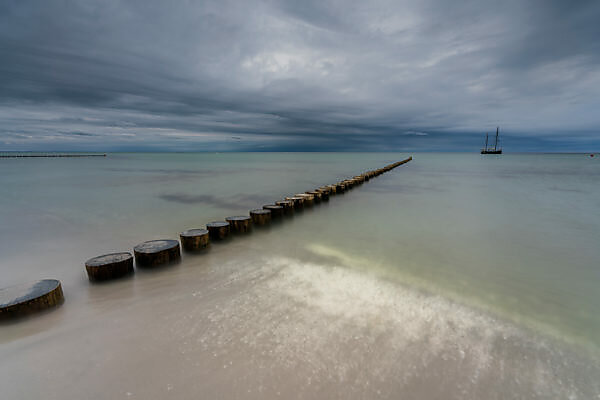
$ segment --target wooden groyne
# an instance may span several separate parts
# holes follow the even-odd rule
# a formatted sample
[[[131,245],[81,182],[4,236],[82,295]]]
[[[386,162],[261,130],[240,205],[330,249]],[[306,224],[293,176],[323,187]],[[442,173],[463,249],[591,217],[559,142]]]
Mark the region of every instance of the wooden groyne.
[[[189,229],[180,233],[179,240],[172,239],[154,240],[141,243],[134,247],[133,256],[128,252],[106,254],[90,259],[84,263],[90,281],[102,281],[120,278],[134,272],[134,257],[136,267],[154,267],[179,261],[181,256],[181,247],[187,251],[205,250],[213,242],[222,241],[229,238],[231,234],[246,234],[251,232],[253,226],[268,226],[273,221],[283,221],[307,207],[312,207],[327,201],[333,196],[339,195],[399,166],[411,161],[412,157],[387,165],[382,168],[367,171],[362,174],[292,196],[250,211],[247,216],[228,217],[223,221],[208,222],[205,229],[199,228]],[[7,317],[17,317],[61,304],[64,298],[61,285],[58,280],[43,280],[32,284],[0,289],[0,319]]]

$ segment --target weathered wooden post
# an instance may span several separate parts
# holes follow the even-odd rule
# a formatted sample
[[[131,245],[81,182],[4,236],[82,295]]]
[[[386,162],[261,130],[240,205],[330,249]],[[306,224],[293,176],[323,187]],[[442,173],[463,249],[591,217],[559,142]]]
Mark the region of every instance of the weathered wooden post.
[[[286,197],[285,200],[289,200],[293,202],[294,206],[294,209],[298,211],[303,209],[304,205],[304,199],[303,197],[293,196],[291,197]]]
[[[315,190],[320,193],[321,201],[329,201],[329,195],[331,191],[329,189],[325,189],[319,188]]]
[[[343,193],[345,192],[345,185],[343,183],[339,182],[335,184],[336,192],[336,194]]]
[[[258,226],[263,226],[269,224],[271,221],[271,212],[270,210],[262,209],[254,209],[256,210],[251,210],[249,213],[252,219],[253,223],[254,224]]]
[[[283,207],[283,214],[289,216],[290,216],[294,214],[294,205],[293,201],[287,200],[284,200],[280,201],[276,201],[275,204],[280,206]]]
[[[274,219],[278,219],[282,217],[284,212],[284,207],[279,205],[265,205],[264,204],[263,209],[268,210],[271,212],[271,218]]]
[[[230,231],[230,226],[228,222],[220,221],[214,221],[206,225],[207,229],[209,232],[210,239],[213,241],[217,241],[226,239],[229,235]]]
[[[144,242],[135,246],[134,249],[135,260],[138,267],[153,267],[180,260],[180,246],[177,240],[164,239],[162,240],[153,240]]]
[[[328,185],[321,188],[325,189],[329,189],[330,192],[328,193],[331,195],[336,195],[337,193],[337,185]]]
[[[347,179],[348,180],[343,180],[342,183],[347,187],[345,188],[350,189],[354,187],[355,186],[355,182],[353,180]]]
[[[300,193],[295,195],[295,196],[304,198],[304,207],[311,207],[313,206],[315,202],[314,200],[314,196],[304,193]]]
[[[47,279],[27,284],[18,285],[0,289],[0,320],[21,317],[59,305],[64,302],[64,297],[60,281],[52,279]]]
[[[249,233],[252,228],[252,219],[248,216],[235,216],[231,217],[227,217],[226,220],[230,225],[231,232],[236,233]]]
[[[313,196],[315,204],[317,204],[321,202],[322,200],[322,194],[320,191],[316,190],[314,191],[307,191],[306,193]]]
[[[187,251],[196,251],[206,249],[210,244],[209,234],[208,230],[204,229],[190,229],[180,233],[180,239],[183,249]]]
[[[119,253],[114,253],[98,256],[90,259],[85,262],[85,267],[90,281],[100,281],[114,279],[133,273],[133,257],[131,253],[127,252],[121,252]]]

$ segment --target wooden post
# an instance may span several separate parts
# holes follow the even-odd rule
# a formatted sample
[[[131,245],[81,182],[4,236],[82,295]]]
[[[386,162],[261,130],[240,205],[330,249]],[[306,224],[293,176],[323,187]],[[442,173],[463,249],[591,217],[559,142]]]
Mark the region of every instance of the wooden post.
[[[287,200],[284,200],[280,201],[276,201],[275,204],[280,206],[283,207],[283,214],[289,216],[290,216],[294,214],[294,205],[293,201]]]
[[[114,279],[133,273],[133,256],[128,252],[122,252],[103,255],[89,259],[85,263],[85,267],[90,281],[100,281]]]
[[[52,279],[47,279],[28,284],[18,285],[0,289],[0,320],[12,318],[18,318],[62,304],[64,301],[64,297],[60,281]]]
[[[195,251],[202,250],[206,248],[210,245],[209,232],[205,229],[190,229],[180,233],[180,239],[183,249],[187,251]]]
[[[286,197],[285,200],[289,200],[293,202],[295,211],[296,210],[302,210],[304,206],[304,199],[303,197],[293,196],[291,197]]]
[[[269,224],[271,221],[271,212],[270,210],[262,209],[254,209],[256,210],[251,210],[249,213],[251,217],[254,224],[258,226],[263,226]]]
[[[315,190],[320,193],[321,199],[321,201],[329,201],[329,195],[331,191],[328,189],[323,189],[320,188]]]
[[[134,253],[137,267],[152,267],[180,260],[180,248],[178,240],[163,239],[165,240],[154,240],[141,243],[134,247]]]
[[[230,225],[231,232],[236,233],[249,233],[252,228],[252,219],[248,216],[235,216],[231,217],[227,217],[226,220]]]
[[[213,241],[217,241],[226,239],[229,235],[230,231],[230,226],[228,222],[220,221],[216,221],[207,224],[206,226],[209,233],[210,239]]]
[[[336,194],[339,193],[344,193],[345,189],[345,185],[343,183],[339,182],[335,184],[336,190]]]
[[[282,217],[284,212],[284,207],[279,205],[265,205],[264,204],[263,209],[268,210],[271,212],[271,218],[274,219],[278,219]]]
[[[349,179],[345,180],[341,182],[346,186],[346,188],[350,189],[354,187],[355,186],[355,182],[353,180]]]
[[[315,204],[317,204],[321,202],[322,200],[322,194],[320,191],[316,190],[317,191],[307,191],[306,193],[313,196]]]
[[[324,187],[330,189],[330,195],[336,195],[337,193],[337,185],[328,185]]]
[[[315,204],[314,197],[315,196],[304,193],[300,193],[295,195],[295,196],[304,198],[304,207],[311,207]]]

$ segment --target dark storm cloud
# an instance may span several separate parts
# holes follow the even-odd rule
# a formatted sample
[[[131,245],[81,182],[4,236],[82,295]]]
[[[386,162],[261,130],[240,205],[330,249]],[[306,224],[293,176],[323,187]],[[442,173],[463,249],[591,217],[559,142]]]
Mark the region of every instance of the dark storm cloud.
[[[517,150],[542,149],[582,150],[598,146],[600,91],[600,3],[596,1],[395,1],[252,1],[85,1],[4,1],[0,5],[0,145],[3,149],[200,150],[457,150],[479,147],[483,133],[502,125],[504,144]]]

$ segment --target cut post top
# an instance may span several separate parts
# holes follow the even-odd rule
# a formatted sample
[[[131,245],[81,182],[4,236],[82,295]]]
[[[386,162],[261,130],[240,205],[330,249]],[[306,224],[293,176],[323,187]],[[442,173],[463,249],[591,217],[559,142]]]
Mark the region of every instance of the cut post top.
[[[248,216],[234,216],[230,217],[226,217],[225,220],[228,221],[245,221],[250,220],[250,217]]]
[[[209,228],[220,228],[229,226],[229,224],[228,222],[220,221],[213,221],[215,222],[208,223],[206,226]]]
[[[85,262],[85,266],[90,267],[96,267],[103,266],[109,264],[118,263],[133,258],[132,254],[128,252],[121,252],[117,253],[112,253],[94,257],[90,259]]]
[[[202,236],[208,234],[208,230],[200,228],[193,228],[195,229],[191,229],[181,232],[180,235],[182,237],[191,237]]]
[[[144,242],[135,246],[134,248],[134,252],[139,253],[150,254],[162,251],[171,249],[179,246],[179,242],[177,240],[167,239],[163,239],[159,240],[153,240]]]

